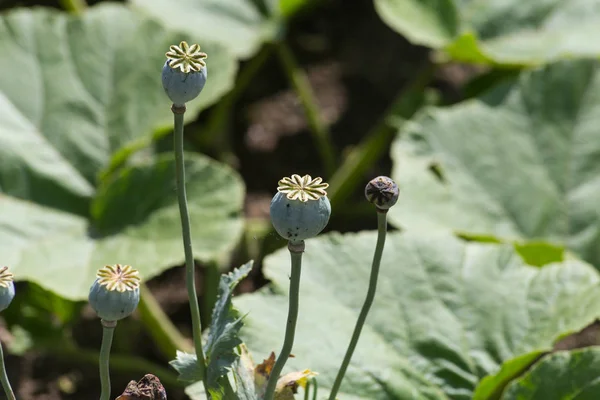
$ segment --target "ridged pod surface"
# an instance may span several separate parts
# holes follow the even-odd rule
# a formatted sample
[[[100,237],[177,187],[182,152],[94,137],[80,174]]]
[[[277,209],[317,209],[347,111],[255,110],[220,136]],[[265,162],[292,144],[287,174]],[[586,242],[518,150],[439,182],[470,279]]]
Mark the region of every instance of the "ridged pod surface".
[[[8,267],[2,267],[0,270],[0,311],[6,310],[14,298],[15,294],[15,288],[13,280],[13,274],[9,272]]]
[[[331,206],[324,190],[329,186],[319,178],[312,179],[308,174],[301,178],[298,174],[279,181],[278,191],[272,199],[270,207],[270,213],[272,224],[279,235],[291,242],[297,242],[314,237],[320,233],[328,223],[331,213]]]
[[[107,321],[118,321],[132,314],[139,302],[140,296],[139,287],[140,279],[138,275],[138,271],[127,265],[123,266],[118,264],[113,266],[106,266],[98,271],[97,278],[91,286],[88,300],[91,306],[100,318]]]

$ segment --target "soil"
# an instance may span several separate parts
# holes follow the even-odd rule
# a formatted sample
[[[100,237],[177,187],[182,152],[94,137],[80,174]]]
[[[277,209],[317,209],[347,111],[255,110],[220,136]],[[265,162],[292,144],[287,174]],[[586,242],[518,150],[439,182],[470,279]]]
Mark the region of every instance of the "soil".
[[[329,0],[326,4],[294,18],[290,25],[286,41],[306,72],[319,103],[322,118],[328,124],[337,149],[344,154],[361,140],[369,129],[382,118],[386,109],[399,92],[429,61],[429,50],[411,45],[379,20],[371,0]],[[247,186],[246,214],[252,218],[266,218],[274,183],[281,177],[300,171],[316,176],[322,175],[322,168],[297,96],[292,91],[276,57],[271,55],[235,106],[228,132],[230,143],[225,145],[231,152],[228,159],[242,175]],[[46,400],[98,398],[98,378],[96,361],[80,354],[58,357],[46,351],[33,350],[21,356],[6,354],[8,374],[20,400]],[[182,267],[176,267],[153,279],[148,285],[175,325],[188,337],[191,329]],[[116,339],[114,353],[131,354],[167,368],[167,362],[155,348],[150,337],[134,319],[124,327],[116,330],[124,332]],[[453,64],[441,69],[431,85],[441,93],[444,103],[460,100],[462,84],[475,73],[472,69]],[[97,320],[89,316],[84,306],[80,321],[62,334],[74,340],[81,349],[91,351],[99,349],[101,330]],[[251,292],[267,283],[260,271],[260,260],[265,253],[283,244],[274,236],[268,236],[259,246],[258,267],[240,287],[240,292]],[[375,228],[376,222],[373,218],[359,216],[355,218],[333,218],[328,229],[344,232]],[[112,371],[113,396],[123,391],[130,380],[140,380],[143,372]],[[391,163],[386,155],[364,175],[363,180],[382,174],[389,174]],[[0,1],[0,8],[6,9],[17,6],[47,5],[58,7],[58,1]],[[182,387],[163,381],[170,399],[185,399]],[[232,258],[231,267],[245,261],[246,252],[241,249]],[[361,187],[357,189],[347,203],[362,202]],[[2,327],[0,337],[4,343],[14,338]],[[198,268],[198,287],[202,287],[202,269]],[[200,149],[216,157],[215,148]],[[211,115],[209,109],[200,119]]]

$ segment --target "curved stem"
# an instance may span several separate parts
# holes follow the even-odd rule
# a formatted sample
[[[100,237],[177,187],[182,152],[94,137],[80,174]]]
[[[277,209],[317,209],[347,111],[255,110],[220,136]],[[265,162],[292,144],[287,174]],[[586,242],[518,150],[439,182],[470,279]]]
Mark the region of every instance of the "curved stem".
[[[336,162],[336,157],[334,148],[329,131],[325,123],[324,124],[319,113],[319,107],[309,81],[305,74],[298,65],[291,51],[285,42],[280,42],[276,44],[278,54],[288,78],[295,90],[304,109],[308,124],[317,148],[320,154],[321,160],[327,175],[331,176],[335,170]]]
[[[270,375],[265,393],[264,400],[271,400],[273,399],[278,379],[288,359],[292,349],[295,335],[296,324],[298,315],[300,279],[301,273],[302,254],[304,250],[304,240],[297,244],[289,243],[288,247],[291,257],[291,273],[289,295],[289,307],[284,342],[282,348]]]
[[[137,309],[141,320],[159,351],[169,360],[173,359],[176,355],[176,351],[180,350],[188,352],[191,350],[191,343],[180,332],[166,314],[146,284],[142,283],[140,286],[141,297]]]
[[[185,177],[184,144],[183,128],[184,122],[185,105],[181,106],[172,105],[172,109],[174,116],[174,149],[176,165],[176,175],[178,199],[182,226],[182,232],[186,269],[186,285],[190,304],[194,344],[196,354],[199,368],[203,377],[203,381],[206,389],[206,367],[201,335],[202,334],[200,313],[195,284],[195,267],[193,254],[190,221],[186,196]]]
[[[362,176],[380,159],[382,154],[390,149],[390,145],[397,133],[397,127],[390,126],[391,118],[397,116],[408,120],[427,102],[426,89],[434,76],[436,66],[429,62],[419,69],[419,73],[408,86],[402,89],[379,123],[368,132],[365,137],[345,158],[329,180],[328,196],[333,207],[344,204],[362,181]]]
[[[0,344],[0,380],[5,393],[8,400],[15,400],[15,396],[9,381],[5,365],[3,351],[1,343]]]
[[[101,320],[103,328],[103,333],[99,361],[99,368],[101,384],[101,393],[100,400],[109,400],[111,391],[111,387],[109,369],[109,360],[114,331],[117,323],[116,321],[109,321]]]
[[[329,396],[329,400],[335,400],[345,374],[357,344],[369,311],[375,296],[379,271],[380,263],[385,243],[387,228],[387,211],[378,210],[378,235],[375,252],[372,265],[368,290],[366,298],[356,323],[355,328],[344,358],[335,380]]]

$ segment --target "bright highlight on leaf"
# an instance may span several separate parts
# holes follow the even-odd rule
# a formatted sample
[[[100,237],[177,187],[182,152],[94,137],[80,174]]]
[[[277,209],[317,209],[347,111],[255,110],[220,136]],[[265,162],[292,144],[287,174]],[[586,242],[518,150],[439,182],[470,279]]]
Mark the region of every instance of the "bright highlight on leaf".
[[[169,66],[174,69],[180,69],[183,73],[198,72],[206,66],[205,59],[207,58],[207,54],[200,51],[200,47],[197,43],[190,46],[185,41],[181,41],[179,46],[173,45],[170,46],[170,51],[166,53],[166,56],[169,61]]]
[[[110,291],[115,291],[122,292],[134,290],[139,287],[140,281],[139,272],[128,265],[123,265],[117,264],[113,266],[108,265],[98,270],[97,276],[99,279],[98,283],[106,287]]]
[[[291,200],[299,200],[306,203],[309,200],[316,200],[327,195],[326,190],[330,184],[322,182],[322,178],[318,177],[313,179],[310,175],[306,175],[302,176],[295,174],[290,177],[285,177],[279,181],[277,190],[282,193],[286,194],[286,197]]]

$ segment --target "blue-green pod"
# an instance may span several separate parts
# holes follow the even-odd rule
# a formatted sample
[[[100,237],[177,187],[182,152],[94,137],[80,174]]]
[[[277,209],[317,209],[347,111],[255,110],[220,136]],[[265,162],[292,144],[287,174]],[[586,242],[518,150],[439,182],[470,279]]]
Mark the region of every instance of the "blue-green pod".
[[[319,178],[312,179],[308,174],[303,177],[293,174],[291,178],[285,178],[279,181],[278,191],[272,199],[270,207],[270,213],[272,224],[281,237],[292,242],[297,242],[314,237],[320,233],[328,223],[331,213],[331,206],[324,190],[329,186]]]
[[[0,270],[0,311],[6,310],[14,298],[15,294],[15,288],[13,280],[13,274],[9,272],[8,267],[2,267]]]
[[[167,59],[162,70],[162,83],[166,94],[175,105],[181,106],[197,97],[204,87],[207,79],[207,69],[205,61],[207,57],[206,53],[200,52],[200,46],[196,44],[190,46],[184,41],[178,46],[174,45],[170,47],[170,51],[166,53]]]
[[[88,300],[91,306],[100,318],[107,321],[118,321],[132,314],[139,302],[140,296],[139,286],[140,280],[138,271],[127,265],[123,266],[119,264],[112,266],[106,266],[98,271],[97,278],[91,286]]]

